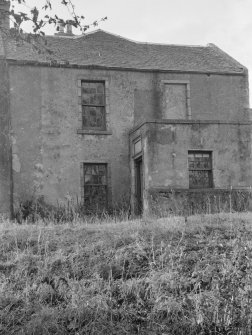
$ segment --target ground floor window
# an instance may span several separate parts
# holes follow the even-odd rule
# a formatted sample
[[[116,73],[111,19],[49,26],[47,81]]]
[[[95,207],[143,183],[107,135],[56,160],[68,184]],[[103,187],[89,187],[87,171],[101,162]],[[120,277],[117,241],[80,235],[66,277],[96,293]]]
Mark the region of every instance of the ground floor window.
[[[107,184],[107,164],[101,163],[83,163],[83,171],[84,193],[84,207],[86,212],[93,212],[98,213],[106,210],[108,203],[108,198],[107,193],[108,195]]]
[[[212,164],[212,153],[209,151],[188,151],[188,157],[189,179],[189,188],[211,188],[213,187]]]

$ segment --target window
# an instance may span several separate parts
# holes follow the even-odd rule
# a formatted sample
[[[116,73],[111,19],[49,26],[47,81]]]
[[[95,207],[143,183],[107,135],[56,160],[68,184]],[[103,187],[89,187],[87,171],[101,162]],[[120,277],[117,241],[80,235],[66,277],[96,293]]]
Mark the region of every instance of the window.
[[[189,151],[188,154],[189,179],[189,188],[209,188],[213,187],[212,176],[212,154],[211,152],[203,151]]]
[[[134,142],[134,155],[138,155],[137,154],[141,153],[142,149],[142,143],[141,138],[139,139],[138,140]]]
[[[84,207],[86,211],[91,213],[96,212],[101,212],[107,209],[107,164],[97,163],[83,163],[84,195]]]
[[[82,129],[101,130],[106,130],[105,102],[105,83],[97,81],[81,81],[81,94],[82,116]]]

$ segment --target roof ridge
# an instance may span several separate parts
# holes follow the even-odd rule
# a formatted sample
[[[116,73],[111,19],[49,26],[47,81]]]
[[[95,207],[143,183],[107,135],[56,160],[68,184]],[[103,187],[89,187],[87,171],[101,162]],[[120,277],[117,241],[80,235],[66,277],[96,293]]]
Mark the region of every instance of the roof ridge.
[[[177,44],[162,43],[150,42],[144,42],[138,41],[121,36],[122,35],[112,33],[102,29],[97,29],[93,31],[85,34],[81,36],[83,36],[93,34],[99,32],[103,32],[105,33],[119,38],[125,40],[132,42],[136,44],[145,45],[152,45],[169,46],[176,46],[193,47],[206,47],[208,46],[200,45],[195,45]]]
[[[172,44],[166,43],[146,42],[137,41],[135,40],[124,37],[118,34],[115,34],[99,28],[99,29],[79,35],[65,36],[66,35],[46,35],[49,37],[64,38],[76,39],[81,38],[100,32],[102,32],[115,37],[137,44],[142,45],[169,46],[188,47],[193,47],[198,48],[200,47],[205,48],[208,46],[202,45],[192,45],[182,44],[178,44],[170,43]]]

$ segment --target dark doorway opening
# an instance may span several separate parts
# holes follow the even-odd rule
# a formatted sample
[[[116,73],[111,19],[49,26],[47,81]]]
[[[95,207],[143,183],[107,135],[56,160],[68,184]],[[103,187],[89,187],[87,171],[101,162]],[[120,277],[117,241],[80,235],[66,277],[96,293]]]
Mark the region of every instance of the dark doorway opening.
[[[135,159],[135,191],[136,199],[135,214],[140,215],[142,214],[143,210],[143,172],[142,157],[138,157],[140,158]]]

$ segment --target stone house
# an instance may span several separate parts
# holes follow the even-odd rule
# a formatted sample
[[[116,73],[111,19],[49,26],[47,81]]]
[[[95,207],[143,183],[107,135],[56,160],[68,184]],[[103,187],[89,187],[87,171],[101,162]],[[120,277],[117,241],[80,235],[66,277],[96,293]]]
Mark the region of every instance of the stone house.
[[[54,36],[47,36],[47,45],[41,47],[53,50],[53,56],[45,52],[39,53],[28,44],[6,39],[2,36],[0,40],[0,94],[1,98],[0,127],[0,210],[6,213],[17,203],[33,196],[43,195],[46,202],[54,204],[65,200],[67,196],[82,202],[87,211],[100,211],[129,201],[135,213],[150,210],[151,196],[156,193],[161,200],[172,190],[187,194],[196,191],[200,192],[250,188],[251,182],[251,111],[249,107],[248,72],[246,68],[213,44],[199,46],[140,43],[100,30],[89,33],[84,36],[73,36],[68,26],[67,34],[62,31]]]

